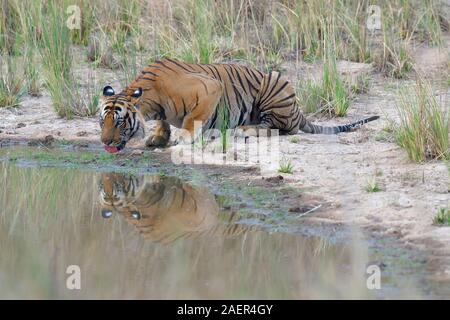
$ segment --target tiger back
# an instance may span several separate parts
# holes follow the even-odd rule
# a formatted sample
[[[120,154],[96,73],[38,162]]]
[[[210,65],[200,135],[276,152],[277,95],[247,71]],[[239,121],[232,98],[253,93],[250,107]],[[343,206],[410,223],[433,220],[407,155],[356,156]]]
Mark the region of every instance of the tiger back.
[[[154,132],[147,138],[146,145],[159,147],[167,145],[171,133],[170,126],[182,128],[193,138],[197,137],[199,127],[203,130],[215,128],[240,129],[239,132],[247,133],[261,130],[276,129],[282,134],[295,134],[300,130],[309,133],[319,133],[332,134],[349,131],[379,117],[374,116],[346,125],[326,127],[310,123],[301,112],[296,100],[294,87],[280,73],[275,71],[264,73],[249,67],[238,64],[189,64],[168,58],[145,67],[137,78],[118,94],[108,85],[104,90],[103,105],[101,117],[102,138],[106,151],[119,152],[134,135],[138,128],[144,128],[143,118],[157,122]],[[123,117],[129,119],[122,129]],[[109,115],[113,120],[107,124],[105,120]],[[225,124],[222,114],[227,115]],[[197,121],[202,126],[194,126]],[[116,130],[122,133],[112,134]],[[124,104],[125,99],[128,103]]]

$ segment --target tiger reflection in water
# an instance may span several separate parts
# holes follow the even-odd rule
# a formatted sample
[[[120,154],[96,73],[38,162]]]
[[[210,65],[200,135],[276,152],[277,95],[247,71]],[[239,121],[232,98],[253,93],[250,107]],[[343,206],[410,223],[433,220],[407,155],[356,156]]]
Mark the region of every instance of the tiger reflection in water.
[[[101,213],[104,218],[110,218],[115,214],[119,214],[124,217],[126,221],[136,226],[145,239],[166,244],[181,238],[194,237],[205,235],[230,237],[239,235],[255,228],[240,224],[232,224],[232,217],[227,224],[219,220],[220,209],[214,195],[205,188],[195,187],[175,177],[155,176],[136,176],[118,173],[102,173],[100,183],[100,195]]]

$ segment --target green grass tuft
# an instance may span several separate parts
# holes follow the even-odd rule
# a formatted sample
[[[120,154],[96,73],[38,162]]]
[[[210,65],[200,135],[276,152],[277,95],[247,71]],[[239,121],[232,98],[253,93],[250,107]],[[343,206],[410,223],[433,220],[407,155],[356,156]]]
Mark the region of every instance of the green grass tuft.
[[[419,79],[413,88],[407,88],[401,91],[398,101],[397,106],[398,113],[400,117],[400,123],[395,130],[396,139],[398,144],[407,151],[409,157],[412,161],[419,162],[429,159],[447,159],[449,156],[449,113],[438,102],[432,91],[431,86],[423,80]]]
[[[368,181],[366,186],[365,189],[368,193],[373,193],[382,191],[381,187],[379,185],[375,179],[372,179]]]
[[[437,225],[445,225],[450,226],[450,209],[448,208],[440,208],[437,213],[433,220],[433,223]]]
[[[280,166],[278,170],[278,172],[282,173],[293,174],[294,168],[290,160],[286,159],[283,159],[280,164]]]

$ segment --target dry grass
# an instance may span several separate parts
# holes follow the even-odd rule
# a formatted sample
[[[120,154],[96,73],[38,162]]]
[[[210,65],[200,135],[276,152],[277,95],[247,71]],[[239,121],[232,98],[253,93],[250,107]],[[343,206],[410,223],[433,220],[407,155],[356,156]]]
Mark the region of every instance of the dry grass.
[[[119,79],[124,85],[133,79],[142,66],[157,59],[168,56],[191,62],[206,63],[228,61],[239,61],[252,65],[265,71],[279,69],[283,61],[290,59],[307,61],[324,60],[325,85],[329,91],[323,100],[327,102],[329,112],[336,115],[345,115],[348,107],[348,96],[338,78],[333,75],[334,61],[341,59],[359,62],[373,62],[380,71],[397,78],[405,77],[411,69],[413,62],[410,53],[411,41],[424,41],[432,45],[440,45],[442,28],[449,25],[438,4],[432,1],[412,3],[402,0],[379,0],[378,4],[382,11],[382,29],[376,34],[370,34],[366,29],[368,1],[320,0],[293,1],[283,0],[226,0],[222,1],[204,0],[164,1],[124,0],[90,1],[82,0],[53,2],[25,0],[21,1],[5,0],[1,2],[0,21],[0,52],[4,55],[23,56],[25,67],[26,85],[30,94],[38,94],[41,89],[40,82],[44,80],[47,90],[51,93],[55,109],[61,116],[69,117],[74,114],[86,115],[86,103],[77,101],[70,97],[80,84],[70,75],[73,67],[70,51],[72,46],[80,46],[85,49],[92,68],[99,66],[115,68]],[[68,5],[77,5],[81,11],[81,28],[72,30],[65,29],[66,11]],[[39,60],[37,52],[41,52],[44,78],[40,79]],[[58,17],[51,15],[56,9]],[[85,95],[81,92],[74,97]]]

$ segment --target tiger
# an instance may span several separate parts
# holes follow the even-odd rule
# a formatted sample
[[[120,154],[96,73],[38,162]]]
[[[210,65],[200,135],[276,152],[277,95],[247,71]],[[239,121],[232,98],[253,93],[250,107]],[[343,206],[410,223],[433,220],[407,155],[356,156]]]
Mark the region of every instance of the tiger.
[[[236,223],[237,215],[224,216],[220,209],[215,195],[209,192],[206,188],[194,186],[175,177],[163,176],[138,176],[122,173],[103,173],[100,178],[99,185],[100,193],[99,197],[101,216],[107,220],[115,214],[122,216],[126,221],[137,228],[145,240],[149,240],[156,243],[169,244],[179,239],[217,236],[226,237],[235,237],[250,232],[257,231],[256,226]]]
[[[351,131],[370,121],[376,120],[380,116],[372,116],[350,124],[329,127],[312,124],[302,113],[298,104],[294,88],[278,71],[263,73],[256,69],[239,64],[191,64],[168,58],[146,66],[135,79],[118,94],[110,85],[104,87],[101,102],[100,124],[101,130],[101,140],[107,152],[114,153],[122,150],[131,138],[145,138],[145,121],[150,120],[157,121],[154,129],[145,142],[146,147],[164,147],[168,145],[171,133],[170,125],[184,129],[193,138],[198,137],[198,130],[219,129],[223,124],[220,120],[221,111],[228,114],[227,127],[243,134],[251,134],[260,130],[277,129],[282,136],[296,134],[300,130],[306,133],[317,134],[334,134]],[[197,121],[202,126],[194,126]]]

